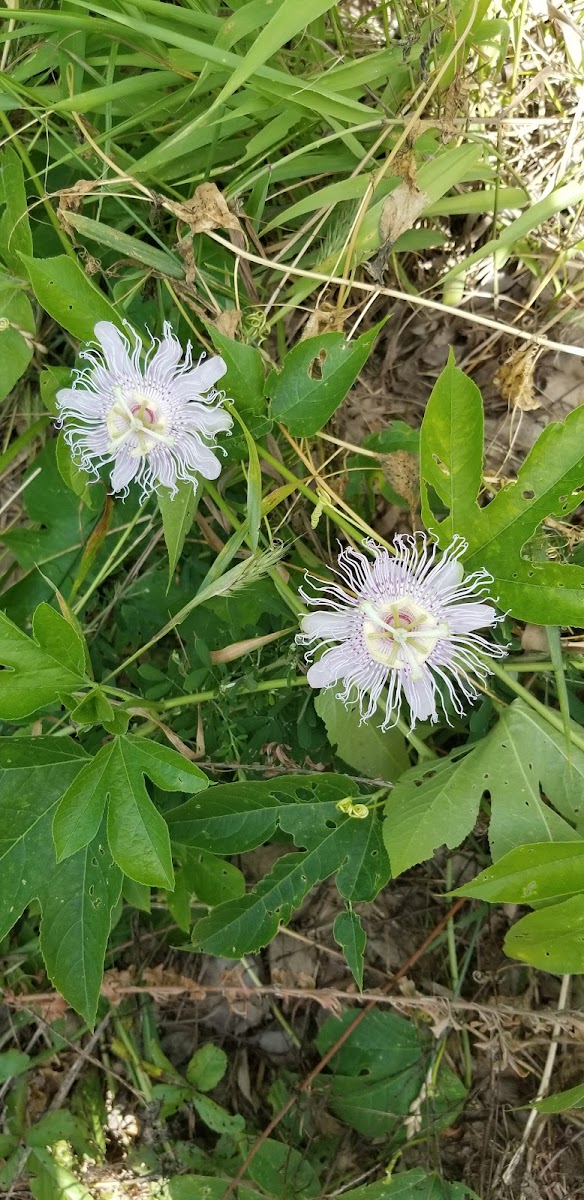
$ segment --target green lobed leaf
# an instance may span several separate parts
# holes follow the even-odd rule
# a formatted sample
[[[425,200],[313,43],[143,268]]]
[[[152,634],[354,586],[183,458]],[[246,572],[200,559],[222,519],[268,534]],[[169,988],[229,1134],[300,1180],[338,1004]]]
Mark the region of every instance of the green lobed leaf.
[[[346,396],[368,358],[378,333],[386,319],[352,341],[347,341],[342,333],[329,332],[301,341],[286,354],[281,371],[272,371],[266,381],[266,394],[271,398],[271,414],[274,419],[283,423],[292,435],[300,437],[313,435],[325,425]]]
[[[63,796],[53,823],[53,834],[59,861],[81,849],[96,835],[107,807],[107,838],[114,859],[124,873],[138,883],[172,889],[174,879],[167,823],[155,807],[145,787],[144,776],[164,790],[195,792],[207,786],[207,776],[175,751],[131,735],[115,737],[85,767]]]
[[[121,874],[112,864],[104,839],[61,864],[57,864],[51,834],[52,819],[61,794],[88,759],[86,753],[68,738],[37,737],[33,738],[4,738],[0,742],[0,939],[4,937],[30,902],[37,897],[41,908],[41,947],[49,976],[71,1005],[92,1025],[95,1016],[102,976],[105,951],[111,923],[111,911],[119,894]]]
[[[584,890],[584,840],[564,843],[556,842],[533,843],[510,851],[470,882],[452,894],[470,896],[490,902],[527,904],[567,896]]]
[[[110,931],[112,913],[121,895],[122,873],[113,861],[103,828],[93,842],[54,867],[52,874],[46,879],[41,899],[42,913],[40,946],[49,977],[54,985],[90,1026],[94,1023],[103,973],[105,952]]]
[[[36,299],[46,312],[75,337],[82,341],[92,340],[95,324],[101,320],[110,321],[120,327],[120,320],[116,311],[100,290],[92,284],[78,262],[66,255],[59,255],[53,258],[37,259],[21,253],[20,258],[27,272]]]
[[[30,715],[49,704],[61,701],[71,692],[88,682],[85,675],[85,648],[83,640],[69,622],[46,602],[37,607],[33,617],[33,637],[29,637],[0,612],[0,663],[4,669],[0,674],[0,719],[17,719]]]
[[[314,704],[317,713],[325,723],[328,741],[336,750],[337,756],[362,775],[392,783],[409,767],[407,745],[403,734],[396,728],[383,732],[371,722],[361,722],[358,710],[354,707],[348,707],[336,697],[332,689],[324,689],[317,695]]]
[[[363,989],[364,955],[366,944],[366,936],[359,916],[351,910],[340,913],[336,916],[333,927],[333,937],[342,950],[359,989]]]
[[[194,926],[193,943],[206,952],[233,958],[257,950],[270,941],[276,933],[280,922],[286,922],[314,885],[336,873],[336,886],[344,900],[372,900],[387,880],[389,872],[381,838],[381,827],[375,813],[362,820],[346,816],[338,807],[338,802],[346,797],[350,782],[341,777],[325,776],[321,777],[303,777],[295,782],[297,793],[305,791],[310,799],[294,803],[278,803],[278,790],[292,780],[269,781],[272,791],[264,797],[276,800],[262,833],[262,841],[278,827],[293,838],[295,845],[305,847],[304,852],[288,854],[278,860],[271,871],[245,896],[219,905]],[[238,823],[233,818],[235,810],[232,804],[231,834],[240,842],[249,809],[249,795],[243,808],[240,798]],[[225,844],[225,830],[215,826],[220,843]],[[247,785],[224,785],[224,789],[232,786],[240,791]],[[205,823],[209,832],[213,821],[212,815]],[[310,783],[317,794],[311,801]],[[265,788],[265,784],[255,784],[252,788]]]
[[[500,605],[518,618],[540,624],[581,625],[584,602],[584,570],[578,566],[545,561],[532,561],[522,553],[542,522],[550,516],[563,520],[580,503],[584,477],[584,405],[574,410],[563,423],[552,423],[543,431],[518,472],[516,481],[506,484],[488,504],[479,508],[478,498],[482,483],[482,401],[474,384],[454,365],[452,355],[433,390],[426,409],[421,432],[422,515],[426,525],[444,548],[456,532],[469,542],[464,566],[471,571],[484,567],[493,575]],[[448,512],[441,520],[433,513],[430,488]]]
[[[581,790],[584,777],[584,754],[575,747],[571,747],[571,766],[568,760],[564,736],[519,699],[507,708],[489,734],[465,754],[460,748],[447,757],[430,764],[419,764],[402,776],[386,801],[383,833],[394,876],[430,856],[443,843],[454,849],[474,826],[482,794],[489,791],[491,810],[489,837],[492,856],[496,860],[509,851],[527,843],[578,841],[579,835],[573,827],[581,820]],[[540,784],[549,802],[542,800]]]
[[[558,904],[554,904],[527,915],[511,928],[505,939],[504,948],[508,955],[539,969],[557,974],[584,974],[584,894],[578,894]]]

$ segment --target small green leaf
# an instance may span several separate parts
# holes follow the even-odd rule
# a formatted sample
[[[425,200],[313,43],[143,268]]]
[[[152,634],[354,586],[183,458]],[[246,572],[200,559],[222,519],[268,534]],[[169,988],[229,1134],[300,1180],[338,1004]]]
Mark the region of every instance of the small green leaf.
[[[508,955],[539,969],[557,974],[584,974],[584,894],[579,894],[564,901],[528,914],[512,927],[505,938],[504,949]]]
[[[148,885],[140,884],[126,876],[123,878],[122,891],[124,900],[133,907],[139,910],[147,913],[151,913],[151,889]]]
[[[473,381],[455,366],[454,353],[450,350],[447,364],[436,382],[427,405],[421,432],[422,517],[429,529],[435,524],[428,502],[428,486],[432,487],[448,510],[448,515],[440,525],[441,544],[445,545],[452,540],[454,533],[462,533],[467,522],[469,508],[474,506],[482,472],[483,452],[483,409],[481,395]]]
[[[174,496],[165,488],[158,495],[158,504],[162,519],[164,536],[169,562],[169,588],[187,536],[191,528],[200,496],[200,488],[185,480],[177,480],[178,491]]]
[[[229,899],[237,898],[245,893],[245,880],[241,871],[231,863],[201,848],[190,850],[182,850],[179,856],[183,865],[183,878],[190,895],[196,896],[202,903],[213,907]]]
[[[354,911],[345,911],[336,916],[333,927],[333,937],[342,950],[359,989],[363,989],[364,954],[366,945],[366,936],[359,917]]]
[[[361,723],[358,708],[345,706],[335,695],[333,689],[324,689],[317,696],[314,702],[315,709],[325,724],[329,743],[335,748],[338,756],[356,771],[370,778],[393,783],[410,765],[404,735],[396,728],[383,733],[373,722]]]
[[[192,1103],[201,1119],[213,1132],[236,1139],[240,1138],[245,1129],[245,1120],[240,1114],[231,1115],[215,1101],[209,1097],[201,1094],[192,1097]]]
[[[33,638],[29,637],[0,612],[0,664],[6,669],[0,672],[0,719],[13,719],[27,716],[50,704],[61,700],[85,683],[85,648],[82,639],[68,621],[46,602],[37,607],[33,617]]]
[[[584,842],[571,841],[566,843],[558,842],[535,843],[520,847],[507,853],[468,884],[458,889],[454,894],[470,896],[491,902],[529,904],[544,900],[550,900],[584,891]]]
[[[266,392],[271,400],[271,414],[275,420],[282,422],[294,437],[312,436],[325,425],[346,396],[368,358],[384,320],[354,340],[348,342],[342,333],[326,333],[300,342],[286,354],[281,372],[272,371],[266,382]]]
[[[95,324],[101,320],[110,321],[120,327],[120,318],[103,293],[91,283],[78,262],[66,255],[43,259],[36,259],[20,253],[20,258],[26,269],[37,301],[56,321],[81,341],[92,340]]]
[[[214,1089],[226,1073],[228,1065],[228,1059],[224,1050],[212,1043],[208,1043],[196,1051],[188,1063],[185,1074],[188,1081],[191,1085],[201,1092],[208,1092]]]

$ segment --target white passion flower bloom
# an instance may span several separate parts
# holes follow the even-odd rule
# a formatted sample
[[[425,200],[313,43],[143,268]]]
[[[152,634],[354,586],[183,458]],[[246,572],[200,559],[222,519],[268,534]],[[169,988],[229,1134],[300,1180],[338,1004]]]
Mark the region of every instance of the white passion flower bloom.
[[[464,578],[460,559],[467,547],[459,536],[439,558],[436,545],[429,546],[424,535],[395,537],[395,555],[371,541],[365,543],[374,556],[373,562],[349,547],[339,553],[337,573],[344,586],[306,577],[316,594],[301,593],[305,601],[320,610],[302,618],[298,643],[326,651],[313,663],[313,651],[307,652],[309,685],[318,689],[343,684],[336,696],[346,704],[358,702],[362,720],[374,717],[384,687],[388,687],[382,730],[396,724],[404,696],[409,705],[412,728],[417,720],[438,720],[437,699],[443,705],[446,692],[459,716],[478,695],[469,675],[484,681],[491,673],[482,656],[503,657],[506,651],[478,635],[475,630],[490,627],[502,620],[490,603],[484,603],[492,579],[484,569]]]
[[[95,472],[103,464],[112,464],[110,476],[112,492],[127,495],[132,481],[141,486],[143,498],[162,485],[176,495],[178,479],[197,484],[197,474],[212,480],[220,474],[221,464],[213,450],[217,433],[231,429],[232,418],[221,406],[224,396],[213,387],[227,369],[222,357],[202,358],[193,366],[190,342],[184,352],[169,323],[164,324],[163,339],[153,339],[141,366],[142,340],[132,329],[133,345],[111,322],[99,321],[94,328],[98,345],[86,347],[80,355],[90,366],[76,372],[72,387],[57,391],[57,401],[66,439],[82,469]]]

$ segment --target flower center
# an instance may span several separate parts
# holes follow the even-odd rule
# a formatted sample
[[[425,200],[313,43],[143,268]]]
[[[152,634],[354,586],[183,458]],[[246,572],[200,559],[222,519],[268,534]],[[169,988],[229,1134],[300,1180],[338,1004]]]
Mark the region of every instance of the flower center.
[[[107,415],[107,426],[110,440],[109,449],[114,453],[125,443],[129,443],[131,456],[140,457],[147,454],[159,443],[171,445],[174,439],[167,431],[167,423],[160,401],[152,394],[146,394],[134,389],[117,385],[114,389],[114,402]]]
[[[449,636],[449,628],[445,622],[438,622],[435,617],[413,601],[412,597],[404,597],[395,602],[380,605],[366,600],[360,605],[364,618],[363,633],[366,646],[373,659],[392,669],[408,668],[412,680],[420,680],[423,676],[422,666],[437,644],[438,640]]]

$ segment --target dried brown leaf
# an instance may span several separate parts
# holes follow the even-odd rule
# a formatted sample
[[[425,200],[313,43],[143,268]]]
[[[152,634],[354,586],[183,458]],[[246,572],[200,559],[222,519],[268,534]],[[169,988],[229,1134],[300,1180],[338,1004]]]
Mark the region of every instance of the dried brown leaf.
[[[380,457],[381,465],[384,475],[395,492],[406,500],[412,514],[416,513],[419,508],[419,464],[417,456],[408,451],[398,450]]]
[[[536,346],[529,346],[513,353],[500,367],[494,377],[493,382],[505,400],[514,408],[518,408],[523,411],[535,410],[541,407],[541,401],[536,398],[534,390],[534,367],[541,350]]]

